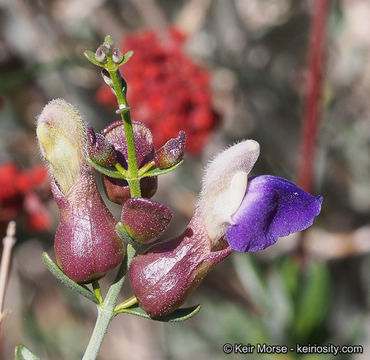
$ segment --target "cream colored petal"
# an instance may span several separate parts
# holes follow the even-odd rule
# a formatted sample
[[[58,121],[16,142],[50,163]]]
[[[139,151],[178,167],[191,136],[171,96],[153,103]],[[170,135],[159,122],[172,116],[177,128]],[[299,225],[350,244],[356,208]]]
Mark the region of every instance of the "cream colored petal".
[[[198,209],[200,210],[209,235],[214,247],[218,241],[226,232],[227,226],[231,224],[231,216],[239,207],[245,194],[247,186],[247,178],[259,155],[259,144],[253,140],[246,140],[232,146],[221,153],[212,161],[208,165],[205,172],[201,194],[198,203]]]
[[[37,121],[37,127],[36,131],[42,156],[47,161],[50,171],[64,194],[66,194],[73,185],[78,181],[81,174],[81,168],[85,166],[86,156],[86,125],[78,112],[69,104],[60,98],[52,101],[45,106]]]

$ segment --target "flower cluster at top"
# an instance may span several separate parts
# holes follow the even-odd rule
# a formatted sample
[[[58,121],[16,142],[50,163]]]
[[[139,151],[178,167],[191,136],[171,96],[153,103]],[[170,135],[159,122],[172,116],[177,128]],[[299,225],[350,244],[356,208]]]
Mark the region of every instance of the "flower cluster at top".
[[[133,119],[139,120],[147,125],[153,133],[155,147],[160,147],[169,139],[177,136],[178,132],[183,129],[186,133],[187,139],[186,149],[188,153],[197,154],[201,151],[215,128],[219,122],[219,117],[212,108],[210,85],[210,75],[206,70],[198,65],[184,53],[183,48],[185,38],[177,29],[169,29],[167,33],[161,37],[153,31],[145,31],[125,37],[121,48],[133,49],[136,61],[128,62],[123,69],[122,74],[129,85],[128,100],[131,106]],[[102,85],[98,91],[96,97],[99,103],[115,107],[116,101],[115,97],[106,85]]]
[[[50,219],[47,212],[35,190],[44,183],[47,177],[47,170],[42,166],[38,166],[32,169],[25,171],[21,171],[15,163],[7,163],[0,166],[0,219],[1,229],[5,228],[6,224],[10,221],[21,215],[25,218],[25,226],[31,230],[42,231],[47,229],[50,225]]]
[[[248,177],[258,157],[261,148],[255,140],[245,140],[230,147],[216,156],[205,169],[201,191],[195,212],[185,230],[177,237],[164,242],[160,238],[172,219],[172,211],[166,206],[150,199],[157,189],[157,177],[178,167],[183,161],[186,137],[182,130],[160,148],[155,148],[151,131],[144,123],[130,120],[130,110],[126,98],[127,85],[117,68],[129,60],[131,53],[122,54],[113,44],[108,36],[102,46],[95,52],[88,51],[84,54],[93,63],[103,68],[102,75],[118,98],[118,113],[122,115],[122,121],[113,122],[98,134],[88,126],[74,107],[61,99],[51,101],[43,110],[38,119],[37,135],[42,155],[48,164],[52,179],[52,192],[60,210],[60,223],[55,236],[54,247],[58,266],[71,279],[80,283],[94,282],[123,261],[128,247],[137,249],[129,269],[131,286],[139,304],[150,317],[157,318],[169,314],[180,306],[212,268],[235,250],[241,252],[256,252],[274,244],[278,238],[308,228],[321,210],[322,196],[314,197],[288,180],[269,175]],[[93,173],[95,167],[102,175],[105,192],[110,200],[122,205],[120,221],[115,220],[103,201],[97,187]]]

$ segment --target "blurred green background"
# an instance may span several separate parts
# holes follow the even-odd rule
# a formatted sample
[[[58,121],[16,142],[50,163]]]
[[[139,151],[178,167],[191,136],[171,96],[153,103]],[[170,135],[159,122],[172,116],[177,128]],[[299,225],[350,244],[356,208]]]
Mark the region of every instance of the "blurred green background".
[[[182,49],[188,57],[209,71],[213,108],[220,116],[220,125],[209,131],[208,142],[197,155],[188,155],[179,170],[159,178],[159,189],[153,199],[163,202],[177,212],[166,237],[181,233],[193,212],[204,165],[220,150],[238,140],[252,138],[261,143],[261,155],[252,174],[270,174],[296,180],[300,144],[310,15],[313,2],[304,0],[110,0],[0,0],[0,164],[15,163],[23,171],[41,164],[35,138],[35,118],[50,99],[61,97],[74,104],[98,132],[117,117],[113,109],[97,103],[95,94],[102,83],[99,71],[82,56],[84,49],[96,49],[107,33],[119,44],[126,37],[144,29],[154,29],[165,44],[167,27],[176,27],[187,36]],[[223,343],[314,344],[358,344],[364,347],[364,354],[338,355],[337,359],[368,359],[370,352],[370,188],[370,4],[367,0],[339,1],[332,1],[326,27],[325,58],[320,124],[314,172],[314,194],[324,195],[323,211],[303,237],[298,234],[281,239],[272,248],[256,254],[234,254],[210,273],[198,290],[188,299],[187,304],[202,303],[202,309],[197,316],[183,324],[164,324],[122,315],[114,320],[102,348],[100,359],[238,359],[247,355],[225,355],[222,350]],[[58,223],[58,210],[50,196],[47,183],[34,190],[40,206],[49,214],[51,224],[42,232],[22,225],[22,213],[28,209],[23,202],[19,209],[17,240],[5,302],[9,313],[3,324],[1,355],[3,359],[12,359],[14,346],[21,342],[43,359],[80,359],[95,322],[96,308],[86,300],[63,288],[46,270],[41,260],[41,252],[45,250],[52,254],[53,234]],[[250,355],[250,359],[331,359],[332,355]],[[109,205],[115,215],[119,217],[119,206]],[[127,285],[122,298],[132,295]],[[102,283],[105,290],[108,285],[111,273]],[[171,103],[171,93],[162,95]],[[5,205],[0,202],[0,216]]]

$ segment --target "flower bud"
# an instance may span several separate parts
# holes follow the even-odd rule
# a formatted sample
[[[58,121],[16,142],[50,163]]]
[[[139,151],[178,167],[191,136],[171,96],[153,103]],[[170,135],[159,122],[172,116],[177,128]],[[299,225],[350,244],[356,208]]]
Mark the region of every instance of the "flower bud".
[[[124,56],[123,55],[121,52],[118,48],[114,48],[112,52],[112,61],[117,64],[118,64],[122,61]]]
[[[99,47],[96,51],[95,54],[95,58],[97,61],[102,63],[106,61],[106,55],[102,48],[103,47]]]
[[[98,191],[92,172],[91,166],[86,163],[86,127],[81,117],[74,108],[63,100],[52,100],[43,110],[38,119],[37,130],[37,135],[42,155],[49,165],[49,170],[52,176],[52,192],[60,211],[60,223],[56,232],[54,247],[58,265],[66,275],[76,282],[87,283],[102,277],[106,272],[119,264],[123,259],[125,251],[123,242],[116,233],[115,228],[116,222],[104,203]]]
[[[132,198],[125,202],[122,209],[121,221],[129,235],[136,241],[143,244],[148,244],[159,238],[161,234],[165,231],[172,217],[172,211],[164,205],[148,199],[142,198]]]
[[[114,147],[108,142],[104,136],[98,133],[95,133],[92,127],[88,127],[87,132],[88,144],[87,148],[89,157],[93,160],[100,165],[107,167],[110,167],[114,165],[116,161],[116,153]]]
[[[155,157],[155,162],[157,167],[162,168],[168,168],[176,164],[183,159],[184,155],[186,138],[184,131],[180,131],[179,136],[168,141],[156,152]]]
[[[153,159],[154,155],[154,149],[152,136],[150,130],[143,124],[136,121],[132,121],[138,166],[141,167]],[[109,143],[113,145],[116,151],[117,157],[117,162],[126,169],[128,168],[128,157],[126,141],[126,136],[124,131],[124,127],[121,121],[116,121],[103,130],[102,133]],[[103,174],[103,183],[106,194],[109,199],[116,203],[123,204],[126,200],[130,198],[130,190],[127,181],[120,179],[113,179]],[[142,197],[149,198],[153,196],[157,188],[157,177],[145,177],[140,180],[141,192]]]

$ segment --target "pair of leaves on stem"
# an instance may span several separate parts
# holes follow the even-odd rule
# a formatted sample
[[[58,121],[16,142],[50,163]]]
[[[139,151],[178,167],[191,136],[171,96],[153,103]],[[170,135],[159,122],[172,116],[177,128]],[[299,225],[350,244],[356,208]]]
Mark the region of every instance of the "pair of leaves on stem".
[[[89,290],[87,286],[79,284],[75,282],[65,275],[57,265],[53,261],[45,251],[42,255],[43,260],[48,270],[64,285],[88,299],[98,305],[99,301],[93,292]],[[165,322],[180,322],[189,319],[198,313],[200,309],[200,305],[191,307],[178,309],[166,316],[159,318],[153,319],[155,320]],[[143,318],[152,319],[145,311],[136,304],[133,305],[133,306],[119,310],[117,313],[125,313],[141,317]],[[24,357],[24,359],[34,359],[31,357]],[[20,354],[22,353],[21,350],[23,349],[19,349]],[[21,348],[25,349],[29,351],[24,347]],[[19,359],[23,359],[21,356]]]
[[[114,170],[98,164],[98,163],[91,158],[88,158],[87,161],[99,172],[109,177],[116,179],[122,179],[127,180],[128,176],[117,170]],[[168,168],[163,169],[157,167],[153,164],[150,169],[138,177],[141,179],[146,177],[150,177],[162,175],[166,174],[174,170],[182,164],[184,160],[180,160],[179,162],[172,166]]]

